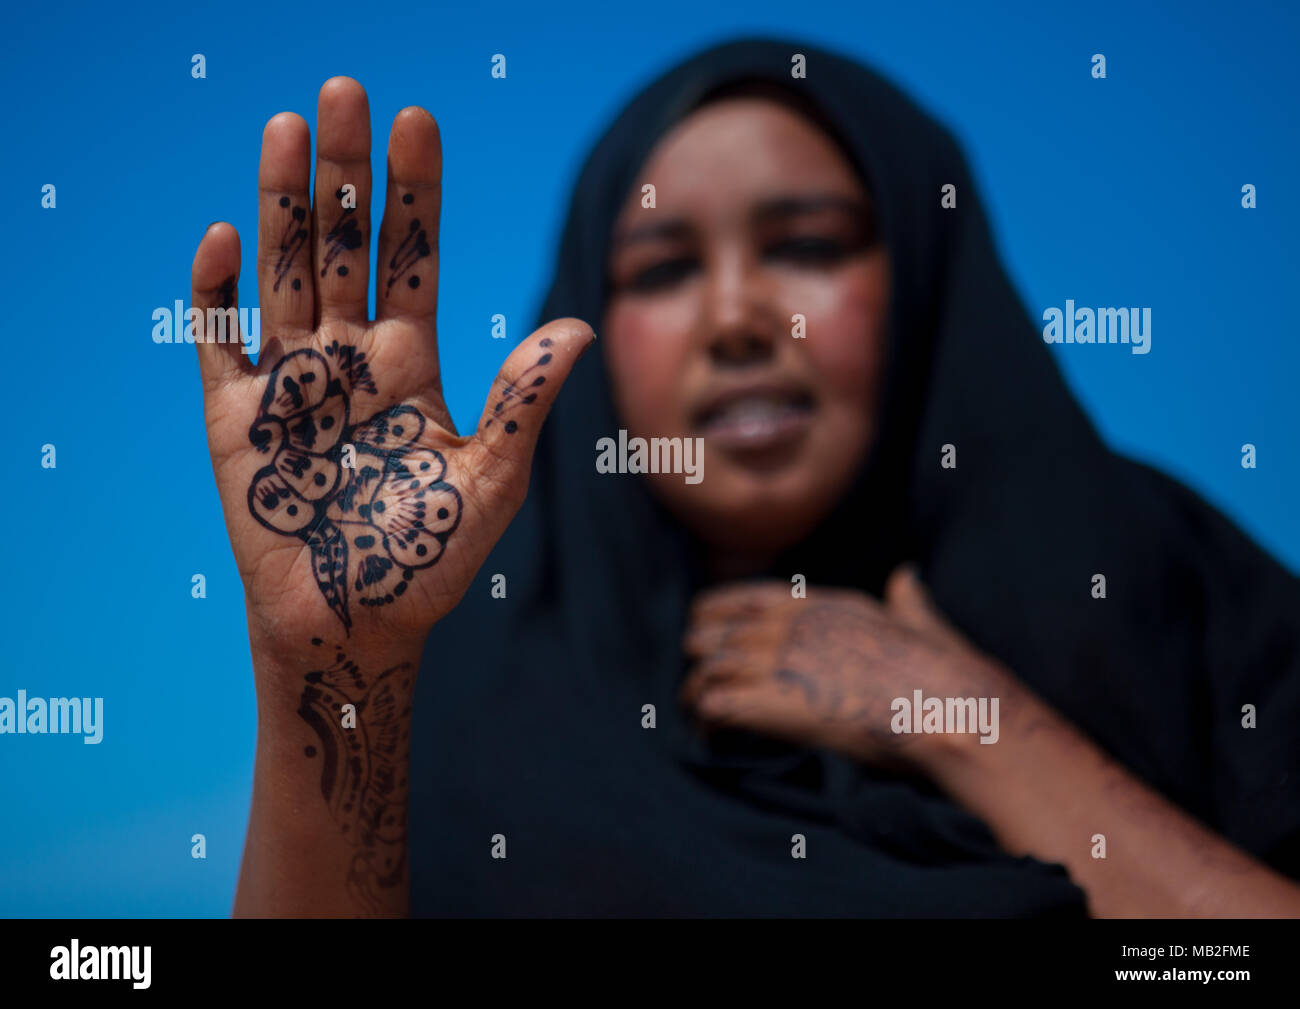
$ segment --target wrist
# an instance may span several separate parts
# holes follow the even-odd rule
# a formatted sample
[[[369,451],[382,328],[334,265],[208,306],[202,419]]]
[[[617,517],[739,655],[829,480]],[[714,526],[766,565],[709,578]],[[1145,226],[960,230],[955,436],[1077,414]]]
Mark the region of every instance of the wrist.
[[[408,705],[414,693],[414,684],[424,648],[424,638],[401,640],[379,639],[350,639],[341,633],[317,636],[294,629],[289,636],[269,632],[265,627],[259,627],[250,620],[249,639],[259,710],[295,713],[307,686],[321,681],[347,687],[348,694],[367,689],[383,677],[392,696]]]
[[[945,731],[921,736],[915,754],[916,762],[924,773],[941,786],[953,784],[972,775],[988,778],[999,774],[1000,764],[1021,736],[1020,726],[1041,721],[1049,712],[1045,705],[1009,671],[993,660],[980,657],[970,664],[968,675],[963,677],[962,688],[954,693],[954,697],[967,701],[974,699],[977,716],[975,725],[965,725],[965,731]]]

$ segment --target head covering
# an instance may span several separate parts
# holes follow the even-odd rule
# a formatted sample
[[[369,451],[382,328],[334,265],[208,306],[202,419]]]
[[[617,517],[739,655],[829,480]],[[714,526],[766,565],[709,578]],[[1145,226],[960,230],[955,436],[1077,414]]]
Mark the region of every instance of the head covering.
[[[1148,783],[1243,847],[1291,874],[1300,874],[1300,761],[1293,728],[1300,711],[1300,583],[1185,487],[1109,451],[1067,389],[1037,328],[1008,281],[966,163],[950,133],[886,80],[853,60],[801,42],[757,37],[715,45],[676,65],[635,96],[593,149],[574,188],[550,289],[537,321],[576,315],[601,330],[611,227],[651,149],[669,128],[729,83],[760,80],[789,89],[848,154],[872,195],[893,266],[886,379],[876,440],[857,480],[818,531],[771,566],[771,575],[880,593],[886,574],[910,558],[950,621]],[[1001,853],[986,827],[926,784],[857,765],[837,755],[737,733],[705,742],[678,705],[686,608],[699,583],[696,545],[638,478],[596,472],[596,441],[620,429],[602,359],[590,352],[574,368],[540,435],[528,499],[458,608],[431,633],[415,707],[411,823],[412,891],[416,913],[997,914],[1082,913],[1082,896],[1059,867]],[[791,831],[816,832],[818,855],[804,864],[788,857]],[[488,859],[488,837],[498,832],[514,846],[505,860]],[[1242,704],[1256,704],[1259,728],[1242,728]],[[942,445],[956,446],[957,468],[940,467]],[[793,54],[805,55],[807,77],[791,78]],[[1092,598],[1093,574],[1106,575],[1106,598]],[[941,187],[956,186],[956,208],[941,207]],[[655,705],[656,728],[641,727],[644,704]]]

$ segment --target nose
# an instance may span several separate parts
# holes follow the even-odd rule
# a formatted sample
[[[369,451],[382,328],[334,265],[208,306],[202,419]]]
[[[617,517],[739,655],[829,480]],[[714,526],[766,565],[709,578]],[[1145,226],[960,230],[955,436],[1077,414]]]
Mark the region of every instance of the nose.
[[[773,357],[776,335],[765,307],[765,293],[756,264],[743,250],[729,250],[716,256],[710,266],[705,290],[704,323],[709,356],[717,365],[734,366],[758,363]]]

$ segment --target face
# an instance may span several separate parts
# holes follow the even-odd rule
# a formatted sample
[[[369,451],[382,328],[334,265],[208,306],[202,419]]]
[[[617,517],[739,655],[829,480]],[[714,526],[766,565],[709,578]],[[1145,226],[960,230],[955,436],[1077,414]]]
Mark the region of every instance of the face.
[[[758,97],[732,97],[707,104],[676,125],[654,148],[614,226],[609,267],[611,293],[600,333],[616,406],[629,438],[702,438],[704,466],[701,481],[688,484],[680,473],[645,474],[655,494],[695,533],[721,551],[771,556],[805,538],[845,492],[873,440],[884,351],[890,269],[868,194],[839,148],[809,120],[778,102]],[[641,207],[644,184],[654,184],[656,208]]]

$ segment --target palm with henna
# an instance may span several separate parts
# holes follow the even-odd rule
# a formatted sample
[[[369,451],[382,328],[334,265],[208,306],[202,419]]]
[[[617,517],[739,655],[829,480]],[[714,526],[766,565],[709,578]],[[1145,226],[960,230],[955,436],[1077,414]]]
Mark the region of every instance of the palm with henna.
[[[572,365],[595,337],[588,324],[561,318],[534,332],[509,355],[495,380],[475,434],[459,436],[444,404],[435,331],[442,162],[438,125],[425,110],[411,106],[396,115],[390,135],[386,200],[378,243],[376,319],[368,319],[371,176],[369,107],[363,87],[349,78],[335,77],[320,89],[315,181],[312,187],[309,127],[299,115],[281,112],[265,127],[259,171],[258,281],[262,326],[260,362],[254,367],[238,342],[197,342],[211,458],[235,557],[244,583],[250,632],[265,648],[291,655],[313,637],[349,640],[358,651],[418,645],[433,624],[455,606],[524,499],[539,428]],[[192,268],[192,305],[207,315],[235,306],[241,242],[231,224],[211,225],[199,245]]]

